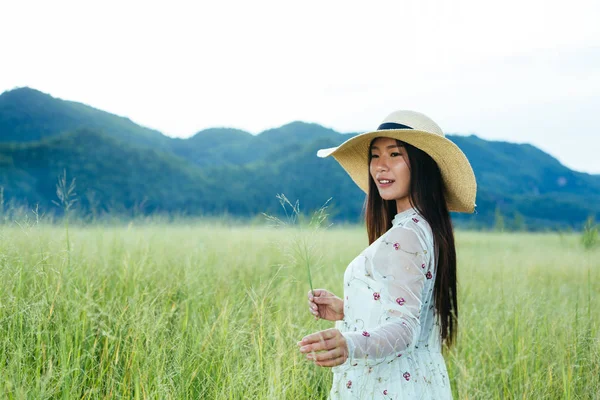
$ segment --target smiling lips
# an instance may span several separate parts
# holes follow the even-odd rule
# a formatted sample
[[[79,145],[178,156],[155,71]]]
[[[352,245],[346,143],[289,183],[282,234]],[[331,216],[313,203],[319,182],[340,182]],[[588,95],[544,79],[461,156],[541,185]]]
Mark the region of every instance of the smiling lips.
[[[377,179],[377,183],[378,182],[380,187],[387,187],[392,185],[395,181],[390,179]]]

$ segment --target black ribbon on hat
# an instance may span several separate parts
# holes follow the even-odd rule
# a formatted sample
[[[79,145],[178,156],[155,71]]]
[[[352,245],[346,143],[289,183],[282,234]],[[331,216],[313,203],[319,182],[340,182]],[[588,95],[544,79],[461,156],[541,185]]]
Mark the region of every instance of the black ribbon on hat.
[[[400,129],[413,129],[412,127],[405,125],[396,123],[388,122],[389,123],[384,123],[379,126],[377,130],[381,130]]]

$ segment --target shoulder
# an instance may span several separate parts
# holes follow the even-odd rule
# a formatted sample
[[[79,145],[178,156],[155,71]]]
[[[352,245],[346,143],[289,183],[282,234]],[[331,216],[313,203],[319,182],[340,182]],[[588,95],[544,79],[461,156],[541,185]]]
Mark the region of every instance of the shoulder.
[[[384,235],[387,242],[398,242],[413,251],[425,250],[425,254],[432,254],[433,248],[433,236],[431,227],[427,221],[419,214],[415,212],[415,213],[404,218],[396,224]]]
[[[414,232],[420,239],[428,241],[432,240],[433,236],[431,227],[427,220],[421,215],[417,211],[400,220],[387,232],[391,234],[396,231],[408,230]]]

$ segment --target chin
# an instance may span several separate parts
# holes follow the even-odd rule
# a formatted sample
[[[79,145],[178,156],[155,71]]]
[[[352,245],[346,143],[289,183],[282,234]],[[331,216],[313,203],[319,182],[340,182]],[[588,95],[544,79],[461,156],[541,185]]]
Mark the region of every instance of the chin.
[[[382,194],[380,191],[380,197],[384,200],[385,200],[389,201],[394,200],[397,198],[392,195],[387,194],[389,195]]]

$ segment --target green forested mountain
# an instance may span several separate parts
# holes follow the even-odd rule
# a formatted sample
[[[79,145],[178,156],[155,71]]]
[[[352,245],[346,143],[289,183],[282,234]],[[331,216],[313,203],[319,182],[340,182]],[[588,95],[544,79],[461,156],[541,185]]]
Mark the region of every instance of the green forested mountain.
[[[241,130],[226,128],[214,128],[201,131],[188,139],[173,139],[171,150],[178,155],[201,167],[228,165],[243,165],[264,159],[274,153],[278,153],[282,149],[292,150],[318,139],[330,139],[334,145],[339,142],[341,134],[316,124],[311,124],[297,121],[285,125],[279,128],[267,130],[256,136]]]
[[[44,208],[51,207],[51,200],[56,200],[56,188],[57,176],[66,169],[69,178],[76,178],[77,193],[82,207],[91,212],[100,212],[111,209],[120,212],[142,208],[147,212],[164,210],[173,211],[189,207],[191,202],[201,203],[210,193],[210,187],[201,171],[180,158],[164,152],[141,146],[127,145],[105,134],[86,129],[82,129],[35,142],[0,144],[0,181],[8,199],[13,198],[20,203],[25,201],[30,205],[38,203]]]
[[[275,194],[284,193],[292,200],[298,199],[303,210],[315,210],[332,196],[331,212],[334,219],[356,222],[360,219],[364,195],[334,160],[316,158],[316,150],[338,145],[349,137],[318,125],[298,121],[254,135],[240,130],[223,128],[207,129],[187,139],[174,139],[135,124],[128,119],[115,116],[82,104],[60,100],[32,89],[24,88],[0,94],[0,183],[5,209],[9,203],[33,205],[38,203],[42,210],[55,209],[57,176],[64,170],[76,180],[79,212],[97,215],[110,212],[121,214],[165,212],[191,215],[227,213],[242,216],[252,216],[265,212],[276,213],[279,208]],[[457,224],[476,227],[493,226],[500,212],[507,227],[524,224],[530,228],[579,227],[588,216],[600,213],[600,176],[572,171],[547,154],[531,145],[487,141],[475,136],[448,135],[466,153],[472,164],[478,181],[477,215],[453,215]]]
[[[80,103],[58,99],[34,89],[24,87],[0,94],[0,142],[30,142],[83,128],[92,129],[102,131],[109,135],[135,143],[157,145],[166,145],[170,140],[160,132],[139,126],[127,118],[117,116]]]
[[[201,131],[188,139],[173,139],[170,148],[173,153],[188,160],[199,167],[205,167],[227,165],[243,165],[258,160],[261,156],[265,149],[269,147],[271,143],[244,131],[226,128],[213,128]]]

